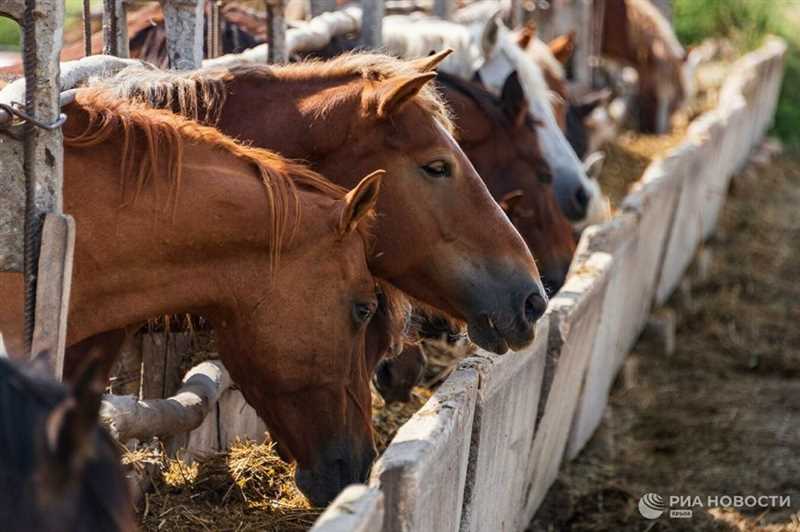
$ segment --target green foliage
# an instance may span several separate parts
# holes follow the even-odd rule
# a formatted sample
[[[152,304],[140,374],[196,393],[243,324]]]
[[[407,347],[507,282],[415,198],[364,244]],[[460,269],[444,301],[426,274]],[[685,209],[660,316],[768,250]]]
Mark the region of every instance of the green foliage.
[[[778,35],[786,40],[789,47],[786,62],[786,71],[775,120],[774,131],[782,140],[800,148],[800,92],[791,89],[800,86],[800,2],[791,2],[780,0],[673,0],[675,30],[680,40],[687,45],[698,43],[708,37],[723,37],[728,39],[743,52],[754,49],[762,43],[765,36],[769,34]]]

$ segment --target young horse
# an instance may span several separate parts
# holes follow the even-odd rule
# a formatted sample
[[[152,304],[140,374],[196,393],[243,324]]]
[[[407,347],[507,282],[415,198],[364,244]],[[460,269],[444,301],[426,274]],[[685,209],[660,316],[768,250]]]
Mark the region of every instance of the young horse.
[[[78,227],[67,340],[69,345],[159,315],[186,311],[207,317],[215,328],[220,356],[247,400],[264,420],[284,456],[298,461],[297,484],[315,505],[324,505],[349,483],[364,481],[375,454],[371,431],[369,382],[373,367],[365,353],[365,331],[378,303],[375,281],[366,267],[366,226],[380,186],[379,172],[366,178],[348,194],[305,167],[263,150],[242,146],[217,131],[168,112],[146,108],[110,98],[92,89],[78,92],[74,103],[67,107],[64,210],[74,216]],[[0,328],[11,351],[20,352],[21,320],[13,308],[22,308],[21,276],[7,274],[0,278]]]
[[[421,301],[468,323],[471,340],[488,350],[499,353],[526,346],[533,339],[534,323],[546,309],[546,299],[533,258],[522,240],[492,198],[476,172],[451,135],[452,126],[444,104],[428,83],[436,76],[426,67],[444,59],[445,53],[418,64],[372,54],[345,54],[327,62],[309,62],[279,67],[251,65],[186,73],[131,68],[103,83],[118,95],[137,99],[215,123],[221,131],[261,147],[271,148],[287,157],[305,160],[341,186],[354,186],[356,176],[366,169],[383,168],[389,173],[379,205],[370,268],[374,274]]]
[[[105,531],[135,531],[135,527],[128,485],[120,465],[120,456],[116,445],[107,432],[97,424],[101,396],[105,387],[101,365],[96,359],[90,360],[76,376],[73,386],[67,387],[19,368],[0,356],[0,520],[3,530],[10,532]]]
[[[603,55],[633,66],[639,74],[639,105],[640,127],[642,131],[660,133],[668,131],[670,126],[670,117],[686,97],[689,83],[687,70],[684,63],[686,54],[669,23],[657,8],[647,0],[606,0],[604,13],[601,51]]]

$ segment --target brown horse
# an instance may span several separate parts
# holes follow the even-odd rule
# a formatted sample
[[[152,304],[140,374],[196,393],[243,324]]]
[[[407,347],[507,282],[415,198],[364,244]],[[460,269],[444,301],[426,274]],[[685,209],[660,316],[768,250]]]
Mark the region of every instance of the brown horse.
[[[576,245],[571,225],[559,208],[549,180],[549,170],[537,150],[535,123],[530,119],[523,94],[506,92],[499,99],[478,85],[447,74],[439,73],[440,90],[453,111],[459,143],[486,183],[488,188],[525,240],[538,262],[545,288],[552,294],[563,285]],[[427,361],[420,345],[408,345],[399,356],[381,361],[376,369],[375,382],[377,388],[386,401],[409,401],[411,391],[422,375]],[[437,339],[452,333],[446,320],[435,320],[425,317],[421,329],[423,337],[433,337]]]
[[[104,429],[97,424],[100,402],[105,386],[102,364],[95,358],[88,361],[77,375],[73,385],[68,387],[41,376],[31,368],[21,369],[0,356],[0,520],[3,530],[10,532],[70,532],[87,531],[132,532],[135,528],[129,489],[120,464],[120,453],[115,443]]]
[[[366,265],[366,227],[381,181],[379,172],[367,177],[347,194],[308,168],[266,151],[243,146],[218,132],[166,111],[156,110],[116,100],[92,89],[77,92],[75,103],[67,107],[64,210],[74,216],[78,227],[67,342],[70,346],[163,313],[190,312],[208,317],[216,331],[220,356],[249,402],[267,424],[285,457],[297,460],[297,484],[315,504],[326,504],[347,484],[364,480],[375,455],[371,432],[369,379],[373,369],[364,352],[366,328],[378,305],[375,282]],[[11,352],[20,352],[21,317],[7,309],[21,308],[21,275],[0,276],[0,296],[6,306],[0,310],[0,325]]]
[[[639,73],[639,126],[645,132],[662,133],[670,129],[669,118],[686,97],[687,88],[685,64],[685,51],[678,41],[669,23],[652,3],[647,0],[606,0],[604,13],[601,51],[604,56],[632,65]]]
[[[447,54],[443,54],[415,63],[372,54],[346,54],[326,62],[308,62],[280,67],[253,65],[180,73],[137,68],[127,69],[104,84],[120,96],[138,99],[212,122],[224,133],[293,158],[304,160],[338,184],[351,188],[365,169],[384,168],[389,174],[379,203],[374,246],[369,259],[371,272],[417,299],[468,323],[472,341],[497,354],[526,346],[533,338],[533,325],[546,308],[546,297],[534,262],[527,246],[496,204],[473,167],[450,133],[452,125],[444,104],[429,83],[436,75],[428,70]]]

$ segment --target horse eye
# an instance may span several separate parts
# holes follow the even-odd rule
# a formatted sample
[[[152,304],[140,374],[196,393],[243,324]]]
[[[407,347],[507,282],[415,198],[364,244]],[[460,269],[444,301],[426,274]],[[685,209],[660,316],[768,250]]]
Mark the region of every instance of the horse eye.
[[[549,164],[544,161],[540,161],[535,168],[539,182],[545,184],[551,184],[553,176]]]
[[[376,310],[376,303],[355,303],[353,306],[353,317],[357,324],[364,324],[368,322],[373,316]]]
[[[430,177],[435,178],[441,178],[450,177],[452,174],[451,165],[445,161],[438,160],[430,163],[426,165],[422,166],[422,170]]]

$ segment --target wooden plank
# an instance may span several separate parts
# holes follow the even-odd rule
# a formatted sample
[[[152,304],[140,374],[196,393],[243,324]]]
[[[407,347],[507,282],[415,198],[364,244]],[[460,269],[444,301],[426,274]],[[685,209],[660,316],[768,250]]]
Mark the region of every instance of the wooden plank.
[[[192,342],[190,333],[149,333],[142,336],[142,356],[144,372],[142,387],[142,399],[155,399],[169,397],[180,387],[182,376],[180,369],[183,358],[191,348]]]
[[[384,496],[377,488],[370,488],[364,485],[357,484],[349,486],[343,490],[316,521],[310,532],[371,532],[379,530],[383,526],[384,508]]]
[[[124,58],[130,57],[127,23],[126,5],[124,0],[104,0],[103,20],[104,54]]]
[[[310,0],[310,14],[312,18],[316,17],[322,14],[327,12],[331,12],[336,10],[337,6],[336,0]]]
[[[68,311],[72,272],[75,237],[75,223],[71,216],[51,213],[46,215],[42,232],[42,245],[39,257],[37,281],[36,307],[35,311],[36,319],[31,354],[49,353],[49,364],[55,378],[60,380],[63,370],[64,352],[66,341]]]

